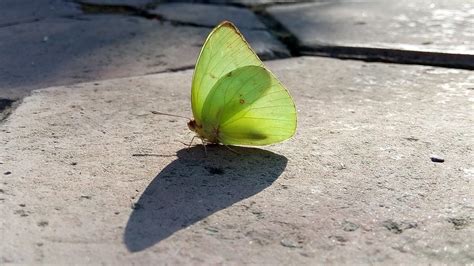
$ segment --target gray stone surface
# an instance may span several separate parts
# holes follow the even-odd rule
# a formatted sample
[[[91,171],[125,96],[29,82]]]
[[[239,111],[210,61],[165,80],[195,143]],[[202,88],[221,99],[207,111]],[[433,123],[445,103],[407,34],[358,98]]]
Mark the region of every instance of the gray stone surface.
[[[474,118],[472,108],[474,82],[472,72],[440,68],[374,63],[303,57],[269,62],[270,67],[290,89],[299,110],[299,127],[295,137],[284,143],[260,149],[236,148],[242,155],[235,154],[224,147],[208,147],[208,158],[200,145],[189,149],[181,142],[189,142],[192,135],[186,126],[187,120],[149,114],[151,109],[182,115],[191,115],[189,97],[192,71],[186,71],[112,80],[39,90],[28,97],[0,127],[0,202],[1,222],[0,263],[121,264],[307,264],[464,264],[474,261],[473,190],[474,167],[472,158]],[[429,158],[434,154],[445,159],[444,163],[434,163]]]
[[[73,0],[76,2],[80,3],[106,6],[125,6],[143,9],[147,8],[147,7],[152,5],[158,1],[155,0]]]
[[[295,35],[303,46],[308,49],[326,47],[349,47],[391,49],[406,51],[416,51],[455,54],[470,55],[469,57],[460,57],[459,60],[467,59],[471,61],[472,68],[474,65],[474,25],[474,3],[461,0],[436,0],[428,2],[404,0],[382,0],[349,1],[330,1],[323,3],[316,3],[276,6],[266,9],[269,13]]]
[[[55,85],[69,84],[83,81],[143,74],[184,67],[192,67],[199,52],[200,46],[209,30],[192,27],[181,27],[177,28],[168,24],[134,17],[114,16],[89,16],[81,20],[59,19],[48,19],[36,23],[22,24],[0,29],[0,57],[4,59],[0,64],[0,97],[23,96],[28,90]]]
[[[325,0],[207,0],[203,2],[205,2],[223,4],[231,4],[249,6],[269,5],[278,4],[289,4],[305,2],[310,2],[323,1]]]
[[[240,31],[249,43],[254,51],[259,55],[262,60],[267,60],[285,57],[289,57],[290,53],[286,47],[272,35],[269,31],[261,30],[253,30],[241,29]]]
[[[241,8],[232,6],[185,3],[165,3],[159,5],[154,9],[147,12],[158,15],[166,19],[176,21],[209,27],[213,27],[225,20],[232,21],[238,27],[242,29],[266,29],[265,25],[261,22],[253,12],[246,8]]]
[[[82,16],[77,19],[65,19],[59,18],[47,19],[34,23],[29,23],[0,28],[0,94],[0,98],[18,98],[24,96],[31,90],[56,85],[63,85],[86,81],[145,74],[176,69],[192,67],[195,63],[201,47],[210,29],[197,27],[178,26],[137,17],[115,16]],[[250,43],[261,57],[266,59],[289,54],[285,47],[266,31],[249,31],[244,32]]]
[[[33,0],[35,1],[27,0],[0,0],[0,7],[1,12],[0,19],[0,27],[22,23],[38,21],[39,20],[50,17],[59,17],[80,15],[81,11],[76,4],[62,0]]]

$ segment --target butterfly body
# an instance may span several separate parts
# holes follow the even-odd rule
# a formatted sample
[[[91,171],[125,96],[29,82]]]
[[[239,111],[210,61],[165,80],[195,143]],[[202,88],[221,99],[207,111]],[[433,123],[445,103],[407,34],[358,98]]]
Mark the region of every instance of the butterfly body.
[[[208,143],[215,144],[219,143],[219,129],[218,127],[210,128],[203,128],[203,126],[198,124],[195,120],[192,120],[188,122],[188,128],[192,131],[196,133],[202,140]]]
[[[290,138],[296,130],[296,111],[294,103],[286,89],[264,65],[253,51],[237,29],[232,23],[225,21],[219,25],[210,33],[202,49],[197,62],[193,78],[191,94],[194,119],[188,123],[189,129],[195,132],[200,138],[209,143],[221,143],[227,145],[241,145],[256,146],[272,144]]]

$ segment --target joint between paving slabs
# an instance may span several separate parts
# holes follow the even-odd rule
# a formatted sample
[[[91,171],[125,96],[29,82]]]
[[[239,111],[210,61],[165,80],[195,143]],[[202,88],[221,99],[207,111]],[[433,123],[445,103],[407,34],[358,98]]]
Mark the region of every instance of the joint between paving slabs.
[[[155,19],[164,22],[168,22],[176,26],[186,26],[212,29],[212,27],[196,23],[184,22],[177,20],[168,19],[158,15],[147,12],[147,8],[153,8],[159,6],[159,4],[150,5],[143,8],[139,8],[123,5],[105,5],[85,3],[79,1],[77,3],[85,14],[111,14],[137,16],[147,19]],[[246,8],[253,12],[266,27],[268,32],[281,42],[290,52],[291,57],[300,56],[298,40],[282,25],[267,13],[265,12],[265,8],[269,5],[261,5],[250,7],[239,4],[231,3],[224,6],[233,6],[241,8]],[[277,59],[287,58],[287,56],[281,55],[276,55]]]
[[[290,53],[290,57],[297,57],[301,55],[300,50],[300,45],[298,39],[288,30],[279,22],[275,19],[267,12],[263,6],[259,6],[251,9],[256,15],[262,23],[266,26],[268,31],[288,49]],[[280,56],[279,59],[286,58]]]
[[[318,56],[342,59],[360,60],[366,62],[376,62],[402,64],[430,66],[474,70],[474,55],[454,54],[434,52],[416,51],[392,49],[364,47],[341,47],[320,45],[319,47],[301,47],[301,55],[310,56]]]
[[[87,3],[76,1],[79,7],[84,14],[107,14],[126,15],[143,17],[149,19],[163,19],[159,16],[150,14],[144,9],[136,8],[131,6],[123,5],[115,5],[97,4]]]
[[[79,2],[77,2],[81,9],[85,14],[97,15],[104,14],[110,14],[134,16],[152,20],[157,20],[163,22],[168,22],[176,26],[186,26],[212,29],[212,27],[196,23],[184,22],[177,20],[168,19],[156,14],[154,14],[147,12],[148,8],[156,7],[157,5],[146,6],[143,8],[138,8],[130,6],[122,5],[110,5],[94,4]]]
[[[277,20],[266,11],[266,7],[277,5],[286,5],[290,3],[281,3],[261,4],[253,6],[248,6],[237,3],[217,3],[217,5],[233,6],[241,8],[246,8],[253,12],[257,17],[267,28],[266,30],[286,47],[290,53],[290,57],[296,57],[304,55],[309,56],[318,56],[342,59],[350,59],[359,60],[367,62],[379,62],[423,65],[465,69],[472,70],[474,66],[472,62],[472,56],[414,51],[404,51],[393,49],[381,49],[366,47],[344,47],[328,46],[306,47],[301,45],[296,37]],[[196,23],[184,22],[177,20],[168,19],[156,14],[150,13],[146,10],[158,7],[161,3],[155,3],[146,5],[142,8],[125,5],[118,5],[96,4],[86,3],[79,0],[73,1],[79,5],[82,11],[86,14],[111,14],[137,16],[147,19],[153,19],[164,22],[168,22],[176,26],[185,26],[205,28],[212,28],[212,27]],[[174,72],[188,69],[188,67],[159,71],[156,73],[170,72]],[[274,59],[281,59],[288,58],[288,55],[276,54]],[[308,0],[301,0],[289,4],[295,4],[309,2]]]

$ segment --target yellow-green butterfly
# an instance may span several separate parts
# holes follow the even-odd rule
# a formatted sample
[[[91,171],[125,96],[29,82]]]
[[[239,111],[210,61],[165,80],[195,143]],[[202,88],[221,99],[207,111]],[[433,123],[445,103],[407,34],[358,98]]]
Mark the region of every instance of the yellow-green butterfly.
[[[188,122],[188,127],[198,135],[204,142],[213,143],[221,143],[225,145],[241,145],[256,146],[272,144],[288,139],[294,135],[297,122],[295,105],[288,91],[264,65],[235,26],[231,22],[225,21],[215,27],[205,41],[197,61],[192,82],[192,108],[194,119]]]

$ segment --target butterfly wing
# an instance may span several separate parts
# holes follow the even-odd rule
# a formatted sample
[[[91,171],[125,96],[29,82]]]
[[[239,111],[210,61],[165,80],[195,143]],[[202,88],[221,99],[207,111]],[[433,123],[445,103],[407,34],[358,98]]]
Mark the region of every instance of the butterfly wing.
[[[263,64],[248,44],[234,25],[230,22],[225,21],[216,27],[210,34],[206,40],[197,61],[192,83],[192,90],[191,94],[192,108],[194,118],[198,124],[202,124],[202,110],[205,101],[209,93],[214,86],[224,75],[237,68],[250,65],[263,66]]]
[[[257,66],[245,66],[236,69],[223,76],[215,85],[209,93],[202,110],[202,115],[204,130],[208,132],[217,134],[218,141],[227,145],[249,145],[253,146],[266,145],[286,140],[292,136],[296,129],[296,110],[293,100],[283,85],[267,70],[263,67]]]

